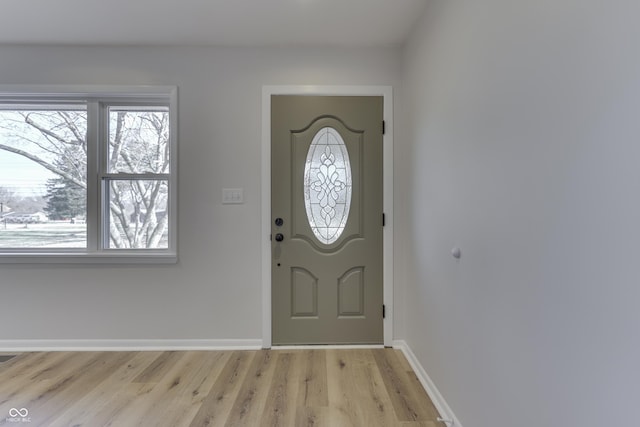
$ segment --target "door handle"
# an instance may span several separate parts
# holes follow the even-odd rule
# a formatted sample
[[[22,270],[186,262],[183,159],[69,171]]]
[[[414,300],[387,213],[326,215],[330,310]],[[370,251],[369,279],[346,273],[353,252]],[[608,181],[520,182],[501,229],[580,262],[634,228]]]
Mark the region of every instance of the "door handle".
[[[281,233],[277,233],[275,236],[275,240],[278,242],[282,242],[284,239],[284,235]]]

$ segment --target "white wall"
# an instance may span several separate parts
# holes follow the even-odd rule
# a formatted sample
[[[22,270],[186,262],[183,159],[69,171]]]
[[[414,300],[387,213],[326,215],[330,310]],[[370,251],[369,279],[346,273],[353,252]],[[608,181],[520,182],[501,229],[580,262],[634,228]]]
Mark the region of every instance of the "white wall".
[[[178,85],[179,92],[179,264],[166,266],[50,266],[0,265],[0,292],[2,303],[0,314],[0,340],[79,339],[261,339],[261,323],[260,214],[261,95],[262,85],[305,84],[332,85],[397,85],[400,73],[399,51],[391,49],[234,49],[228,48],[46,47],[0,46],[0,84],[67,84]],[[242,205],[221,205],[222,187],[244,187],[246,204]]]
[[[398,257],[407,261],[395,269],[406,271],[404,300],[407,341],[463,425],[477,427],[636,426],[640,378],[640,132],[640,3],[631,1],[551,0],[516,2],[509,0],[433,0],[404,53],[403,91],[408,99],[400,116],[408,117],[401,136],[397,138],[397,161],[406,162],[395,181],[409,191],[396,191],[396,221],[408,225],[397,233]],[[449,253],[454,245],[462,248],[462,259],[456,262]]]

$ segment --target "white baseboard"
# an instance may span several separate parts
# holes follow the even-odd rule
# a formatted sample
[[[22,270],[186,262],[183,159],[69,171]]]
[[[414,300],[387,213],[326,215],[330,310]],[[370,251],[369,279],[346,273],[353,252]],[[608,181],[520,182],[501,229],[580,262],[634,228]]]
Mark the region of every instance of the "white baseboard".
[[[434,405],[443,419],[452,420],[454,424],[449,424],[449,427],[462,427],[462,425],[457,418],[421,364],[406,342],[403,340],[393,340],[393,347],[401,350],[414,370],[420,382],[431,399]],[[442,425],[445,426],[444,422]]]
[[[270,348],[273,350],[317,350],[338,349],[342,350],[347,349],[380,349],[384,348],[384,345],[371,345],[365,344],[361,345],[339,344],[328,344],[326,345],[274,345]]]
[[[0,352],[6,353],[17,352],[52,351],[142,351],[205,350],[254,350],[262,348],[262,339],[204,339],[182,340],[151,340],[147,339],[135,340],[99,340],[89,339],[87,340],[0,340]]]

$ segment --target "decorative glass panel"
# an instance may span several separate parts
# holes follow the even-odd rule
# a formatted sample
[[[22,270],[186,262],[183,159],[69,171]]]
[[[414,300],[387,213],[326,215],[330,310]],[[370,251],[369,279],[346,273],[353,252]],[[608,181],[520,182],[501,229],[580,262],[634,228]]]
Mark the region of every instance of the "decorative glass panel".
[[[310,227],[319,241],[327,245],[334,243],[340,236],[344,230],[348,218],[351,200],[352,184],[352,176],[348,153],[343,139],[335,128],[326,127],[319,130],[314,137],[310,146],[305,165],[304,178],[304,187],[305,207]]]

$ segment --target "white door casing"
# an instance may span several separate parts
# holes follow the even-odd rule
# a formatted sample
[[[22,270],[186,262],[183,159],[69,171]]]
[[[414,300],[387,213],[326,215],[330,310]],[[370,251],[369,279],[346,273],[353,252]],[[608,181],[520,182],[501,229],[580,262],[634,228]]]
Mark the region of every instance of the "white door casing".
[[[393,339],[393,119],[392,115],[393,107],[392,88],[388,86],[264,86],[262,93],[262,167],[261,176],[262,182],[261,201],[262,235],[261,256],[262,308],[262,339],[264,348],[270,348],[272,344],[271,305],[271,273],[272,259],[270,235],[271,228],[271,95],[303,95],[382,96],[384,100],[384,109],[383,113],[386,131],[383,137],[383,166],[384,170],[383,183],[383,206],[386,218],[386,224],[384,228],[383,267],[384,271],[383,284],[384,301],[386,312],[383,328],[385,346],[391,346]]]

